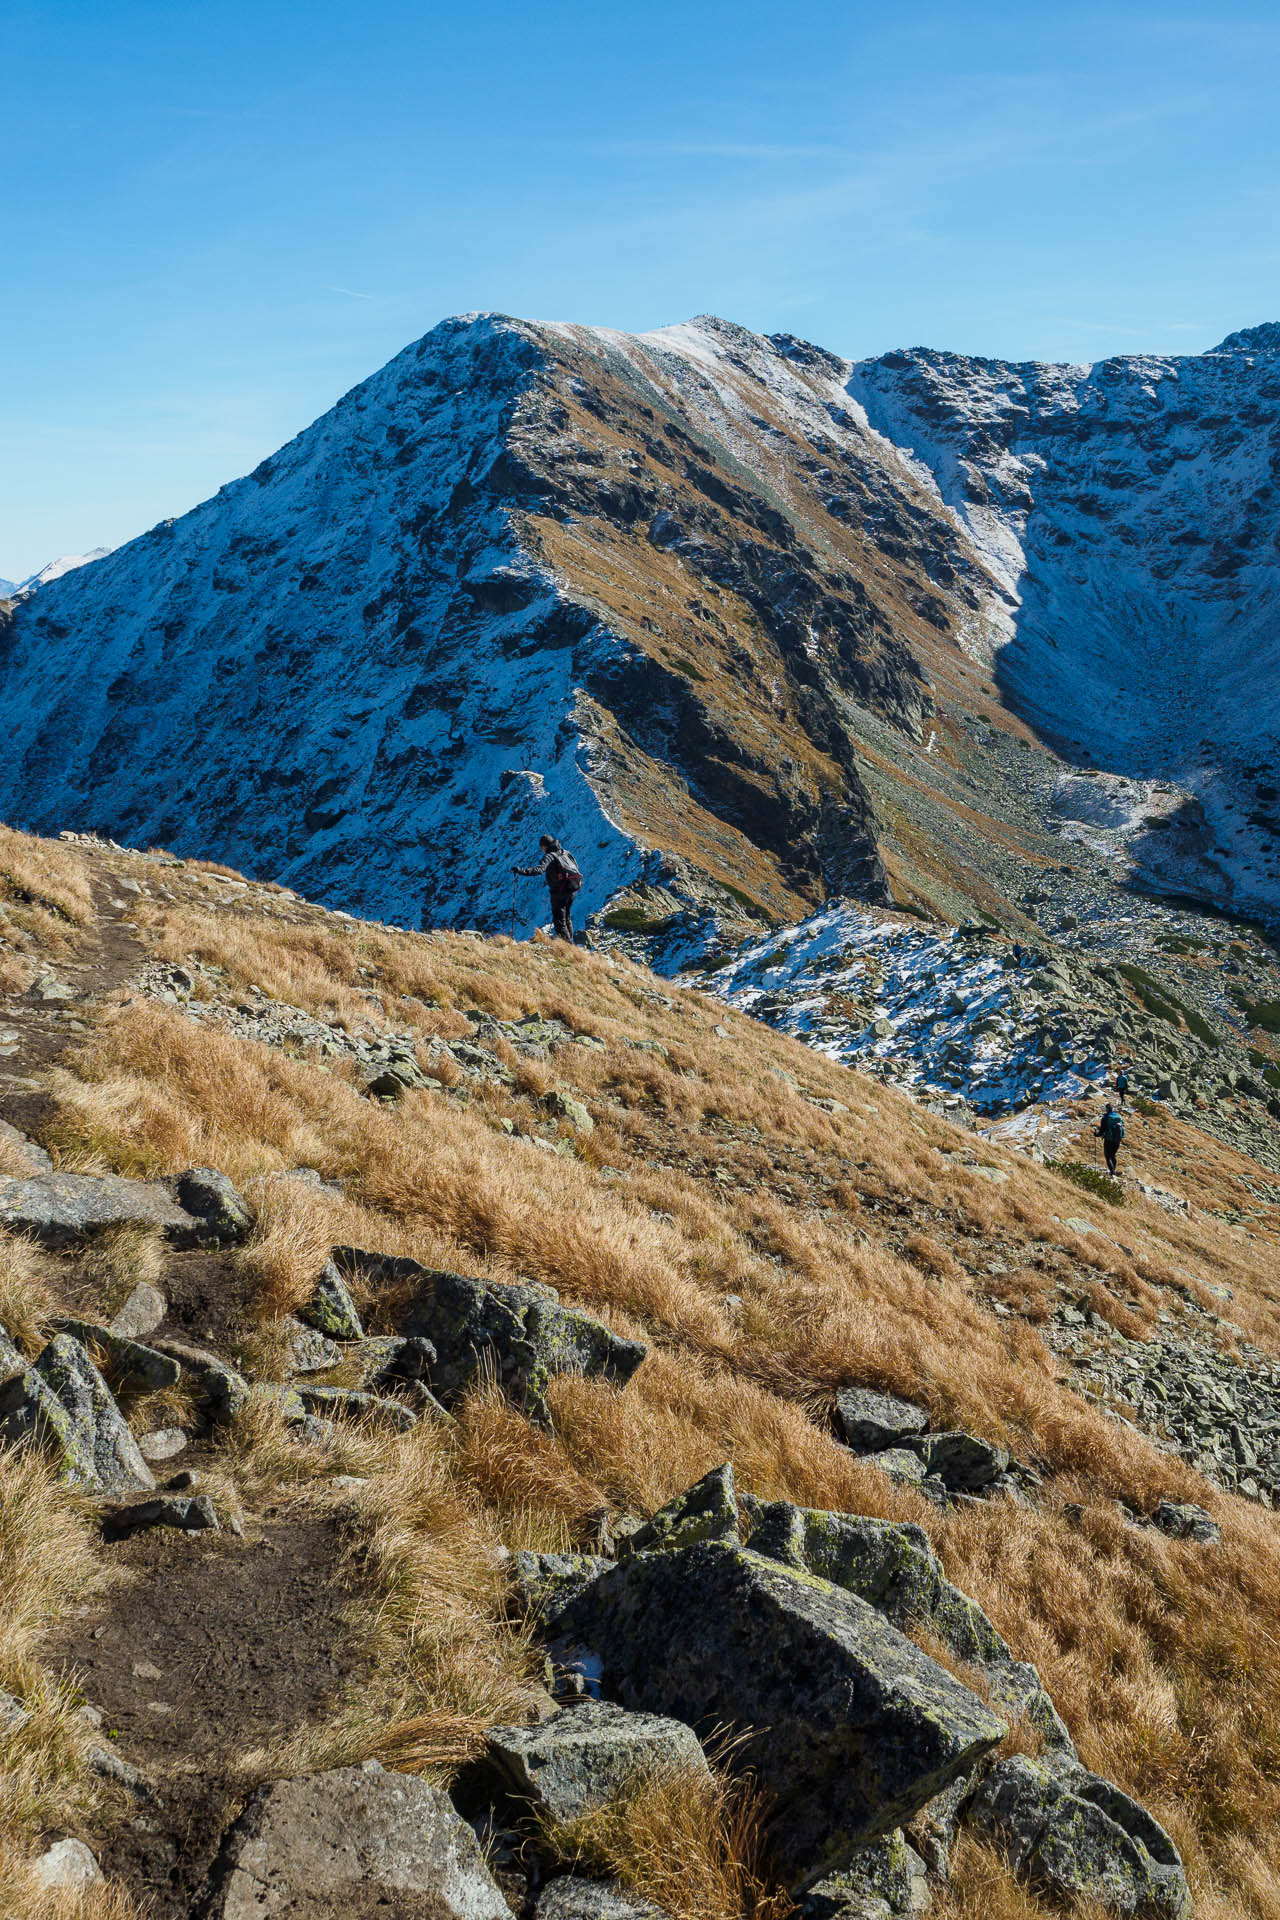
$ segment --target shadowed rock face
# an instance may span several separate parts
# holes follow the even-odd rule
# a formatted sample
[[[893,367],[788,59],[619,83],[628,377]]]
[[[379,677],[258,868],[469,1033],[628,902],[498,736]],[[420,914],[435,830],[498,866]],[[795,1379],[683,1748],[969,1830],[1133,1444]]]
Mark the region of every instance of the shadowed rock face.
[[[642,1553],[594,1582],[552,1622],[550,1630],[562,1648],[584,1647],[599,1660],[602,1691],[627,1707],[681,1718],[707,1734],[724,1727],[745,1735],[731,1763],[752,1768],[776,1805],[775,1846],[785,1874],[805,1883],[846,1863],[857,1846],[896,1827],[973,1764],[1001,1738],[1006,1728],[986,1707],[870,1606],[847,1592],[731,1545],[703,1544],[670,1552]]]

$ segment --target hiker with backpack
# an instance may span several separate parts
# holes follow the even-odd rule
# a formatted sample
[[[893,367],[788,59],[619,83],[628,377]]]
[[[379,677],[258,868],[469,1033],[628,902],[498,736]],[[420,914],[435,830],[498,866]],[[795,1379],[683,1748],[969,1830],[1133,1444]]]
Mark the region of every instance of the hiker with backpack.
[[[1116,1177],[1116,1157],[1125,1132],[1123,1119],[1118,1111],[1108,1103],[1096,1132],[1102,1140],[1108,1172],[1112,1177]]]
[[[574,857],[552,836],[543,834],[539,842],[543,857],[537,865],[525,867],[514,866],[514,874],[525,877],[545,876],[548,888],[555,936],[570,943],[575,940],[572,918],[573,898],[582,885],[583,877]]]
[[[1116,1077],[1115,1087],[1121,1108],[1125,1106],[1130,1083],[1127,1065],[1122,1065]]]

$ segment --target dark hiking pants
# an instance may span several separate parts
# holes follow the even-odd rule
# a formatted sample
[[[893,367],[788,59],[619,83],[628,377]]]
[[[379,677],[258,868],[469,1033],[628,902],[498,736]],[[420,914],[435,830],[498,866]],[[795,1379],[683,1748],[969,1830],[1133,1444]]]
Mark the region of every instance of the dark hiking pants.
[[[575,936],[572,922],[573,894],[551,894],[550,899],[555,936],[572,944]]]
[[[1118,1149],[1118,1143],[1113,1143],[1109,1141],[1104,1141],[1104,1153],[1108,1171],[1113,1177],[1116,1173],[1116,1160]]]

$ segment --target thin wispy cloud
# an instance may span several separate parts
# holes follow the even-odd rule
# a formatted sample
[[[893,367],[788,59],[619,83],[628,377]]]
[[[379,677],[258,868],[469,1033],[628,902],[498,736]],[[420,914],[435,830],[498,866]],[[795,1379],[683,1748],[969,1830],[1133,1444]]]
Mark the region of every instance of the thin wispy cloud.
[[[374,294],[335,285],[327,285],[324,290],[354,299],[368,301],[375,300],[379,297]]]

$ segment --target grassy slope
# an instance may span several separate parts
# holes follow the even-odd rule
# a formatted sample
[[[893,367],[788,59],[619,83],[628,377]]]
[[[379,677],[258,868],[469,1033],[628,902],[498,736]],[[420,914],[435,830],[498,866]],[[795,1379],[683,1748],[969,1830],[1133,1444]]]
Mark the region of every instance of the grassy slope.
[[[351,1630],[377,1657],[379,1682],[320,1729],[247,1759],[243,1777],[372,1751],[401,1764],[451,1767],[473,1752],[486,1723],[518,1711],[535,1658],[503,1621],[496,1545],[587,1543],[604,1508],[649,1510],[727,1456],[753,1492],[918,1522],[1018,1652],[1037,1663],[1087,1761],[1145,1800],[1176,1837],[1208,1920],[1274,1913],[1280,1894],[1280,1684],[1273,1653],[1280,1559],[1276,1517],[1215,1488],[1070,1392],[1037,1327],[1057,1286],[1090,1293],[1104,1315],[1137,1335],[1180,1304],[1186,1276],[1231,1289],[1241,1331],[1280,1354],[1280,1285],[1260,1246],[1200,1212],[1187,1222],[1138,1203],[1117,1214],[1045,1170],[983,1147],[977,1157],[1009,1174],[996,1185],[965,1167],[973,1137],[698,994],[674,994],[640,970],[556,945],[404,934],[328,916],[266,887],[232,891],[211,871],[11,841],[8,865],[54,864],[63,901],[80,912],[128,875],[147,890],[127,903],[144,954],[223,967],[230,1003],[252,986],[350,1029],[469,1037],[468,1010],[510,1019],[536,1010],[605,1041],[532,1062],[508,1052],[517,1090],[413,1091],[392,1109],[367,1100],[340,1065],[261,1046],[124,988],[106,996],[50,1081],[57,1104],[43,1131],[63,1164],[138,1172],[217,1164],[257,1196],[260,1228],[239,1263],[248,1304],[238,1338],[261,1378],[279,1357],[278,1316],[304,1297],[330,1240],[351,1241],[502,1279],[533,1276],[650,1343],[650,1357],[627,1391],[561,1380],[548,1435],[490,1395],[467,1408],[456,1436],[352,1437],[337,1460],[294,1446],[265,1411],[215,1463],[224,1499],[252,1517],[273,1503],[341,1503],[368,1587]],[[1004,1441],[1046,1476],[1036,1508],[976,1505],[944,1516],[847,1454],[829,1434],[832,1394],[844,1382],[873,1383],[925,1401],[936,1420]],[[0,1684],[18,1685],[43,1616],[66,1596],[56,1528],[45,1511],[23,1627],[0,1646]],[[1213,1553],[1125,1523],[1118,1497],[1149,1511],[1161,1497],[1199,1499],[1221,1522],[1224,1544]],[[970,1850],[950,1900],[964,1920],[1040,1911],[988,1859]],[[38,1335],[41,1288],[58,1292],[47,1262],[12,1281],[10,1313],[27,1301],[28,1339]],[[553,1085],[584,1099],[596,1129],[579,1138],[541,1105]],[[258,1176],[301,1164],[343,1184],[344,1201]],[[1201,1139],[1170,1123],[1151,1138],[1154,1178]],[[0,1528],[9,1540],[27,1469],[0,1460]],[[1215,1148],[1205,1178],[1220,1196],[1234,1193],[1248,1165]],[[50,1815],[22,1805],[6,1821],[15,1861]],[[365,1488],[335,1496],[330,1481],[339,1469],[368,1476]],[[1062,1223],[1083,1214],[1101,1230],[1083,1238]],[[375,1329],[395,1304],[366,1301]],[[563,1138],[564,1156],[530,1142]]]

